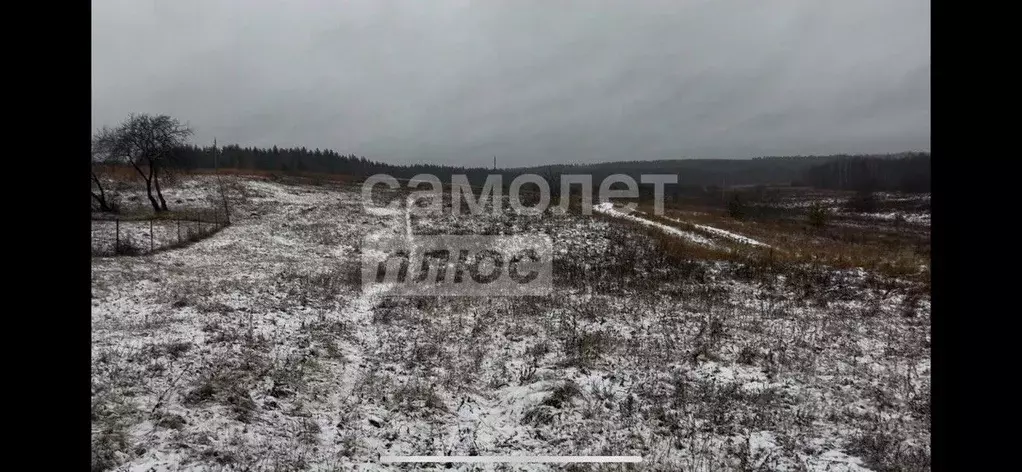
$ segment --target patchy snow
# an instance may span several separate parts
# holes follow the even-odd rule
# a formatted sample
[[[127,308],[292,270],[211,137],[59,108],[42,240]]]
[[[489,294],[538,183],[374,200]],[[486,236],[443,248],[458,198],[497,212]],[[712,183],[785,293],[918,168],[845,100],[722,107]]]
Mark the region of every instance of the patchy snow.
[[[731,239],[740,243],[770,248],[770,246],[766,244],[751,238],[735,233],[722,229],[706,225],[696,224],[692,223],[693,226],[697,228],[727,239]],[[681,223],[687,223],[678,219],[667,217],[663,217],[669,220]]]
[[[891,457],[871,457],[854,446],[861,433],[879,431],[904,450],[927,451],[929,438],[929,293],[904,281],[877,281],[868,271],[793,267],[783,274],[749,274],[744,266],[724,261],[693,261],[685,267],[661,267],[653,237],[630,226],[581,216],[452,215],[372,215],[362,207],[357,189],[287,185],[250,179],[234,194],[235,224],[188,247],[141,257],[94,258],[92,264],[92,387],[94,467],[106,470],[402,470],[379,463],[380,454],[642,455],[644,470],[864,470],[902,466]],[[364,291],[358,277],[361,237],[382,230],[395,234],[547,234],[554,240],[556,284],[554,296],[531,299],[383,296],[384,287]],[[675,234],[677,230],[601,205],[596,210]],[[512,470],[560,470],[555,465],[533,464]],[[919,299],[910,317],[904,308],[916,291]]]
[[[930,225],[931,219],[931,214],[929,213],[886,212],[880,212],[878,213],[863,213],[858,215],[864,218],[892,221],[898,220],[899,218],[906,222],[915,224],[926,225]]]
[[[712,233],[741,243],[755,246],[770,247],[769,245],[745,236],[715,227],[705,225],[695,224],[695,227]]]
[[[710,240],[697,234],[643,218],[632,215],[614,208],[613,203],[609,202],[605,202],[600,204],[594,205],[594,211],[610,216],[627,220],[658,229],[666,233],[674,235],[698,244],[712,247],[717,246]]]
[[[766,205],[779,208],[797,209],[804,208],[808,208],[816,204],[835,209],[840,208],[847,199],[843,198],[815,198],[809,199],[802,197],[798,197],[780,202],[773,202]]]
[[[838,450],[830,450],[815,458],[811,457],[806,459],[808,466],[808,470],[815,472],[868,472],[872,470],[862,465],[862,460],[854,456],[850,456],[843,452]]]

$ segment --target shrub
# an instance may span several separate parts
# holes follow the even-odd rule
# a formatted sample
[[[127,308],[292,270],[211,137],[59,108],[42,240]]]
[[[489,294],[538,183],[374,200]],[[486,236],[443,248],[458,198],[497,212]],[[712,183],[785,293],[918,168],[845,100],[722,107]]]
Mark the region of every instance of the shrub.
[[[743,218],[746,214],[746,210],[744,202],[742,202],[738,195],[739,194],[735,194],[729,202],[728,205],[728,215],[735,219],[739,219]]]
[[[809,209],[808,218],[811,226],[819,228],[825,226],[830,217],[828,210],[818,202],[814,202]]]

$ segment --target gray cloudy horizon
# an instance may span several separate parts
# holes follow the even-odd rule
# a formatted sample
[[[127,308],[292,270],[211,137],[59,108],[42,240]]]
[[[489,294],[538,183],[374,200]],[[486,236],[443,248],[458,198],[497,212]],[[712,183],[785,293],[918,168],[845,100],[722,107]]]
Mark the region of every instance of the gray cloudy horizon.
[[[489,166],[495,154],[501,167],[551,163],[690,158],[749,158],[754,156],[930,151],[930,5],[924,0],[838,0],[506,1],[298,1],[94,0],[92,4],[92,126],[115,125],[132,112],[169,114],[191,125],[196,145],[237,143],[243,146],[327,148],[386,162]]]

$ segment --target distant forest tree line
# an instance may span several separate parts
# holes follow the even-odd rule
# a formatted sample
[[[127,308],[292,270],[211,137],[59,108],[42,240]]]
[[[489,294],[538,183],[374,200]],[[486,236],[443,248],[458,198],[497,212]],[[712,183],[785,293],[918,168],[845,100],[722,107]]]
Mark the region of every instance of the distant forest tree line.
[[[194,133],[188,126],[167,115],[131,114],[125,121],[113,128],[103,127],[94,134],[92,141],[92,199],[99,211],[115,211],[114,205],[107,197],[102,176],[104,166],[124,166],[134,171],[144,183],[148,200],[155,213],[170,211],[161,188],[161,176],[172,175],[172,171],[220,168],[288,173],[339,174],[361,179],[377,174],[387,174],[399,179],[409,179],[421,174],[436,176],[442,183],[449,184],[453,175],[464,174],[472,186],[482,186],[493,173],[500,175],[505,190],[519,174],[538,174],[548,183],[551,197],[562,198],[562,176],[573,174],[590,177],[594,193],[608,176],[622,173],[637,181],[640,199],[652,198],[655,186],[651,183],[642,184],[642,176],[649,174],[677,175],[678,183],[665,185],[665,197],[674,201],[694,197],[700,200],[723,200],[728,189],[737,195],[745,187],[755,187],[753,195],[760,199],[765,186],[807,186],[826,189],[855,190],[861,192],[887,191],[930,192],[930,153],[906,153],[887,155],[780,156],[748,159],[687,159],[607,162],[592,164],[577,163],[513,168],[464,167],[422,164],[402,165],[387,164],[351,154],[343,155],[335,151],[301,147],[279,148],[242,147],[236,144],[222,146],[198,146],[185,141]],[[580,194],[581,187],[576,184],[568,188],[572,195]],[[528,191],[536,185],[530,183],[522,188]],[[624,188],[621,182],[611,188]]]
[[[588,174],[593,176],[594,187],[611,174],[626,174],[639,181],[641,174],[678,174],[678,186],[668,186],[668,194],[695,188],[761,185],[788,185],[840,190],[930,192],[930,154],[924,152],[878,155],[784,156],[744,159],[689,159],[611,162],[594,164],[568,164],[514,168],[459,167],[423,164],[403,165],[387,164],[351,154],[346,155],[330,150],[299,148],[264,148],[229,145],[221,147],[217,156],[213,146],[184,145],[177,147],[173,161],[177,167],[185,169],[211,169],[215,167],[243,170],[340,174],[363,178],[383,172],[402,180],[421,174],[435,175],[447,184],[453,174],[465,174],[473,185],[481,185],[489,174],[502,174],[505,188],[518,175],[532,173],[545,177],[556,196],[562,174]],[[644,191],[653,189],[651,185],[639,185]]]

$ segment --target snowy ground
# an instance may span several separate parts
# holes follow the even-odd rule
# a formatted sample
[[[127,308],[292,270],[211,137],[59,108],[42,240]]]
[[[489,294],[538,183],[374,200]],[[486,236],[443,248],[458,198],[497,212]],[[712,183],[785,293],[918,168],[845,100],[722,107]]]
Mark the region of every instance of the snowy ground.
[[[931,198],[930,194],[902,194],[886,192],[876,192],[872,194],[882,211],[859,213],[851,211],[847,207],[848,200],[851,196],[841,198],[827,197],[814,197],[810,195],[793,195],[780,202],[771,203],[769,206],[780,208],[805,210],[815,204],[819,204],[833,215],[855,222],[873,223],[878,221],[883,222],[899,222],[926,227],[930,226],[930,210]]]
[[[900,219],[906,222],[930,226],[930,214],[928,213],[887,212],[879,212],[877,213],[866,213],[861,215],[862,217],[872,219],[877,219],[893,221]]]
[[[594,211],[611,216],[615,218],[619,218],[638,223],[646,226],[655,228],[666,233],[679,237],[694,243],[712,247],[714,245],[712,241],[695,233],[686,231],[670,226],[652,221],[630,213],[626,210],[618,209],[611,202],[606,202],[594,206]]]
[[[378,216],[363,212],[357,188],[288,185],[261,180],[243,180],[232,187],[233,225],[191,246],[147,256],[92,259],[93,470],[415,470],[429,467],[380,465],[380,455],[642,455],[643,463],[620,468],[631,470],[927,470],[929,466],[929,289],[859,270],[687,260],[663,249],[643,228],[659,229],[637,220],[570,215]],[[406,231],[415,233],[504,234],[543,233],[554,239],[555,294],[548,298],[384,298],[361,290],[358,268],[360,237],[374,230]],[[563,470],[562,466],[527,464],[513,466],[464,466],[462,470]]]
[[[218,224],[195,221],[159,220],[151,221],[133,221],[129,220],[117,222],[108,220],[92,220],[91,225],[92,251],[94,255],[113,255],[115,246],[119,243],[123,251],[127,248],[135,251],[140,254],[167,248],[187,241],[192,235],[211,232],[217,228]]]

